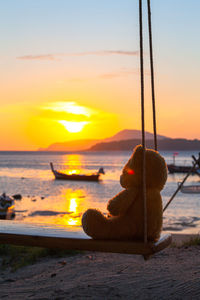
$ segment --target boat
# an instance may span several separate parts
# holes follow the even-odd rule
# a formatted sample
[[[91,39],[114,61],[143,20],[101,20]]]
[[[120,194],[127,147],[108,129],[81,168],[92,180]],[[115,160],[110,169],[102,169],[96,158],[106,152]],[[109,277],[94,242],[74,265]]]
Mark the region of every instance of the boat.
[[[186,185],[188,186],[183,186],[181,187],[181,191],[182,193],[195,194],[199,194],[200,192],[200,185]]]
[[[0,219],[13,219],[15,216],[15,210],[14,199],[8,196],[4,193],[0,196]]]
[[[169,173],[187,173],[191,170],[192,166],[184,166],[172,164],[169,164],[167,165]],[[191,173],[195,174],[199,174],[199,167],[198,167]]]
[[[55,170],[52,162],[50,162],[50,164],[51,170],[55,177],[55,179],[62,180],[67,180],[84,181],[99,181],[100,177],[101,174],[105,174],[103,168],[100,168],[98,172],[91,174],[68,174]]]
[[[176,165],[175,162],[175,158],[178,154],[178,152],[174,152],[173,155],[173,163],[167,165],[169,173],[173,174],[174,173],[187,173],[192,172],[190,173],[192,174],[196,174],[200,175],[200,164],[198,159],[196,159],[194,155],[192,155],[193,163],[193,165]],[[196,165],[196,167],[191,171],[191,170],[194,165]],[[200,152],[199,154],[199,160],[200,158]]]

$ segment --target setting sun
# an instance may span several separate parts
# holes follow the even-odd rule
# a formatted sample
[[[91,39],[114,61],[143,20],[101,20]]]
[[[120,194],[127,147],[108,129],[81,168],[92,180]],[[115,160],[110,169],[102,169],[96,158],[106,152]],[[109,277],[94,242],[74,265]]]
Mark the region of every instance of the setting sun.
[[[70,132],[71,133],[76,133],[81,131],[85,125],[89,123],[90,122],[74,122],[62,120],[61,121],[57,121],[61,124],[66,128],[66,130]]]

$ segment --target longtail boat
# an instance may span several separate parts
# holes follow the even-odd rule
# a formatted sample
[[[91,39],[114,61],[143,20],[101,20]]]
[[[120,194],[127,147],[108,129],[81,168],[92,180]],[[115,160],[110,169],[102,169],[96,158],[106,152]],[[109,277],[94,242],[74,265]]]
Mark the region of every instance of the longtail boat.
[[[100,168],[98,172],[91,174],[68,174],[55,170],[52,162],[50,162],[50,164],[51,170],[55,177],[55,179],[62,180],[67,180],[84,181],[99,181],[101,173],[102,174],[104,174],[104,172],[103,168]]]

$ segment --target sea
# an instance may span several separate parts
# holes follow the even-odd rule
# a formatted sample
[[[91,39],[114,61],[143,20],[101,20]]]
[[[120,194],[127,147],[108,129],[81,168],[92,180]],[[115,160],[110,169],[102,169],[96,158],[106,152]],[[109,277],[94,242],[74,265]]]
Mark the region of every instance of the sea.
[[[81,230],[81,217],[85,210],[89,208],[96,208],[105,213],[108,200],[122,190],[119,181],[120,175],[123,167],[130,157],[131,152],[88,152],[76,153],[44,152],[10,152],[0,152],[0,193],[5,193],[10,196],[21,194],[23,199],[15,201],[15,216],[14,220],[21,222],[48,224],[76,228],[76,230]],[[179,191],[175,198],[164,213],[163,228],[164,232],[181,233],[193,233],[198,234],[200,231],[200,194],[184,194]],[[50,168],[49,162],[53,162],[55,168],[64,172],[71,173],[90,173],[98,171],[103,166],[105,173],[99,182],[86,182],[55,180]],[[179,183],[183,180],[185,174],[169,174],[167,182],[162,192],[163,206],[165,205],[177,188]],[[177,151],[175,158],[176,165],[192,165],[192,155],[198,156],[198,152],[182,151]],[[184,185],[200,185],[200,176],[191,174]],[[173,162],[174,153],[170,151],[161,152],[168,164]]]

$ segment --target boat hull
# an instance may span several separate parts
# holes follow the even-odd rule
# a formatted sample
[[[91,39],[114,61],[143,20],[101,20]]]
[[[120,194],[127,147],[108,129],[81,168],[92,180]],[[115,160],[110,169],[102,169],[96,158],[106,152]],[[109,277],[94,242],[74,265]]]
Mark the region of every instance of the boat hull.
[[[200,185],[189,185],[187,186],[183,186],[181,187],[181,191],[182,193],[193,194],[199,194],[200,192]]]
[[[3,209],[2,207],[0,210],[0,219],[9,220],[13,219],[15,216],[15,209],[14,205],[11,205],[10,207]]]
[[[55,179],[62,180],[83,181],[99,181],[99,175],[72,175],[74,174],[70,175],[64,174],[57,172],[55,174],[54,172]]]
[[[62,180],[79,181],[87,181],[98,182],[100,178],[100,173],[87,175],[77,174],[67,174],[59,172],[55,170],[52,163],[50,163],[51,168],[52,172],[57,180]]]
[[[192,166],[177,166],[173,164],[171,164],[167,166],[168,168],[169,173],[173,174],[174,173],[187,173],[191,170]],[[197,169],[195,169],[192,173],[195,174],[193,173],[197,173]]]

